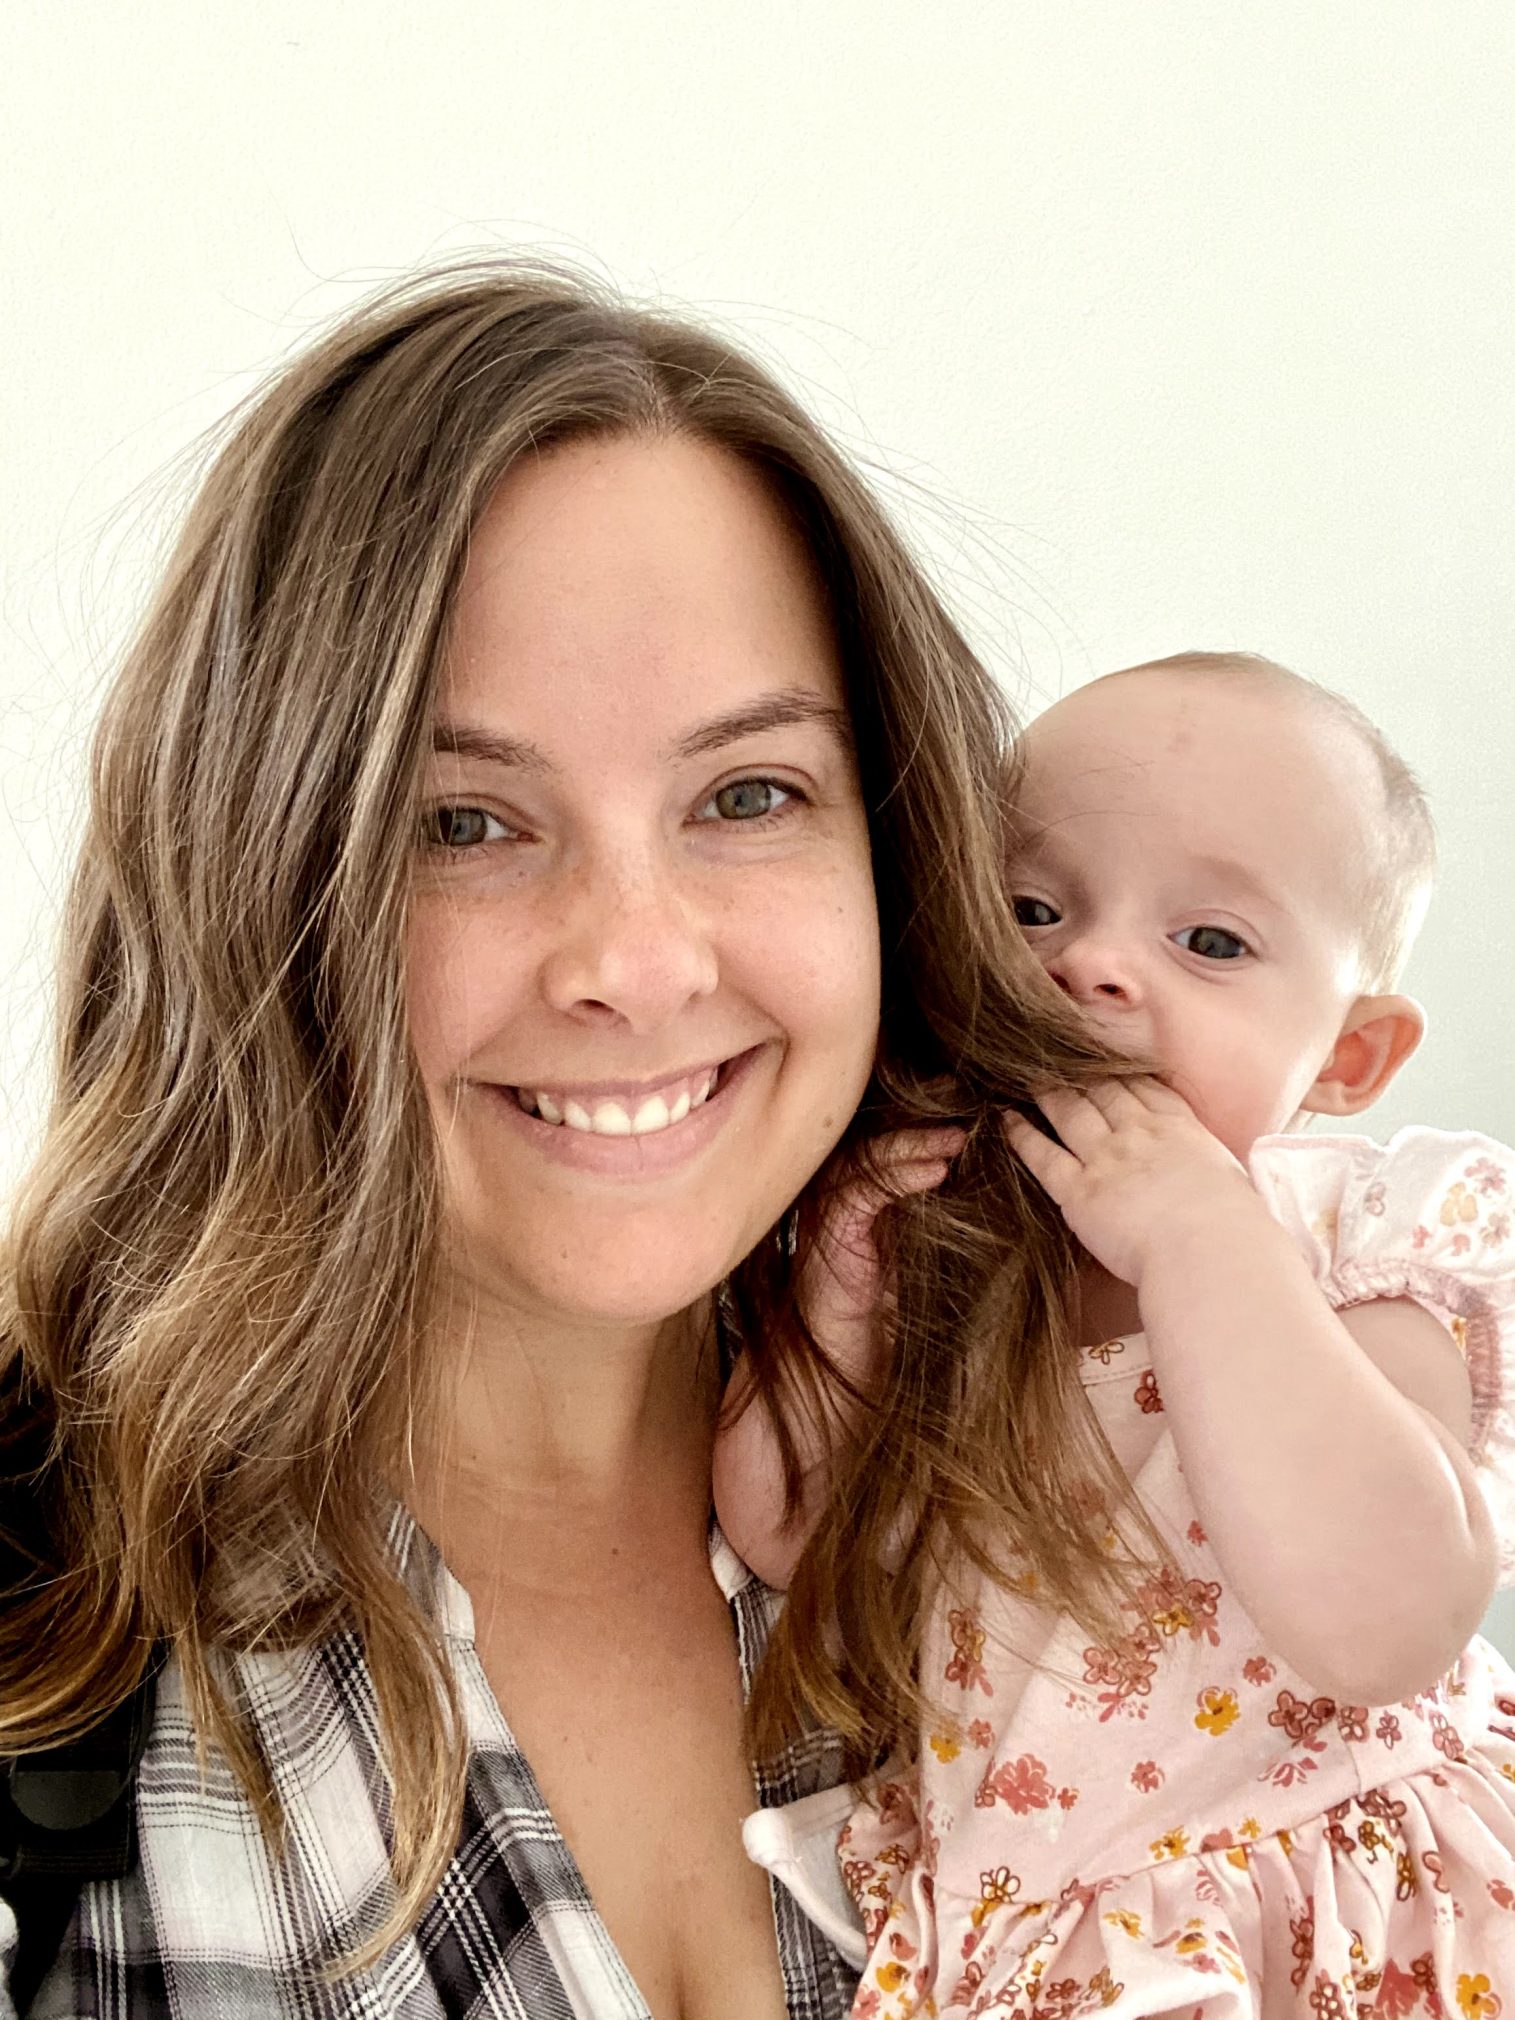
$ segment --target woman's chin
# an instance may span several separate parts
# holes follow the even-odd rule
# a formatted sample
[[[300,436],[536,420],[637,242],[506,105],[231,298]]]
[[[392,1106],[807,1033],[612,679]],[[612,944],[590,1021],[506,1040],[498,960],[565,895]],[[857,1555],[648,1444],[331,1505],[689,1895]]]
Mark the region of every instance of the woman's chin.
[[[662,1323],[701,1301],[735,1266],[751,1243],[691,1240],[687,1226],[676,1237],[672,1231],[635,1241],[554,1242],[538,1246],[535,1254],[522,1254],[522,1244],[503,1252],[499,1244],[480,1237],[452,1248],[456,1290],[477,1313],[491,1309],[539,1327],[638,1329]]]

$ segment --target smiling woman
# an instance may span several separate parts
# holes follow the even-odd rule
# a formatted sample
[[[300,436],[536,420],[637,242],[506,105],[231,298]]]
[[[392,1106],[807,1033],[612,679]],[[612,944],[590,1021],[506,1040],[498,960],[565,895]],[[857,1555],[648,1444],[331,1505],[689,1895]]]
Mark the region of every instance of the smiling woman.
[[[758,474],[736,457],[695,442],[620,440],[579,444],[512,472],[482,516],[461,585],[439,699],[441,744],[427,781],[429,847],[411,919],[411,1028],[470,1262],[460,1281],[532,1313],[607,1310],[653,1319],[685,1307],[757,1245],[831,1150],[861,1100],[871,1071],[879,1017],[878,936],[868,836],[832,622],[804,544]],[[456,846],[460,820],[482,839]]]
[[[1020,942],[1001,883],[1007,723],[996,693],[862,484],[788,396],[725,341],[557,274],[505,262],[424,276],[354,315],[250,402],[219,449],[99,730],[91,813],[66,926],[59,1079],[51,1132],[19,1205],[4,1260],[1,1429],[30,1513],[9,1549],[0,1654],[0,1748],[41,1750],[90,1730],[166,1656],[133,1801],[137,1862],[82,1889],[54,1961],[21,1861],[0,1884],[19,2005],[71,2016],[518,2013],[614,2020],[828,2020],[849,2006],[850,1969],[741,1852],[743,1812],[830,1786],[920,1708],[913,1665],[933,1538],[965,1532],[1038,1482],[1049,1590],[1090,1593],[1109,1572],[1080,1500],[1092,1453],[1038,1433],[1075,1407],[1066,1356],[988,1350],[1058,1342],[1068,1237],[990,1124],[1001,1105],[1111,1069]],[[894,1209],[898,1374],[874,1428],[846,1458],[781,1615],[710,1524],[711,1451],[723,1382],[742,1353],[756,1398],[828,1391],[796,1294],[834,1186],[854,1181],[877,1131],[952,1120],[969,1138],[947,1187]]]

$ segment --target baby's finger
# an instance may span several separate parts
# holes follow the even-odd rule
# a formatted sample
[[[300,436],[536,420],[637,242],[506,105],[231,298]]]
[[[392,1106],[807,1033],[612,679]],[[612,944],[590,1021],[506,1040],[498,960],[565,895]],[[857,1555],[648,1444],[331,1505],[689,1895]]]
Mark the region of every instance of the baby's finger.
[[[859,1182],[863,1190],[879,1204],[885,1203],[903,1181],[900,1175],[921,1162],[950,1164],[967,1142],[967,1131],[955,1124],[936,1127],[898,1131],[877,1140],[869,1148],[868,1164]]]
[[[1111,1125],[1094,1101],[1083,1090],[1051,1088],[1037,1094],[1035,1102],[1051,1124],[1062,1144],[1079,1158],[1088,1155],[1108,1137]]]
[[[1003,1118],[1004,1134],[1012,1149],[1055,1202],[1061,1204],[1066,1191],[1077,1178],[1081,1168],[1079,1159],[1068,1150],[1054,1142],[1026,1118],[1010,1111]]]
[[[1093,1082],[1084,1091],[1086,1097],[1112,1126],[1123,1113],[1129,1113],[1129,1103],[1123,1099],[1125,1092],[1125,1083],[1119,1079],[1111,1078]]]
[[[849,1246],[864,1234],[876,1216],[898,1198],[928,1190],[944,1182],[952,1162],[966,1141],[966,1132],[955,1125],[922,1130],[900,1131],[874,1141],[869,1147],[869,1162],[861,1172],[834,1195],[830,1211],[834,1232]],[[930,1177],[921,1176],[923,1168],[930,1170]]]
[[[951,1159],[944,1158],[919,1160],[897,1166],[890,1174],[894,1197],[910,1196],[934,1190],[944,1183],[951,1169]]]
[[[1090,1098],[1113,1129],[1151,1113],[1155,1105],[1148,1102],[1140,1092],[1142,1082],[1122,1079],[1111,1079],[1095,1083],[1089,1091]]]
[[[1167,1114],[1192,1113],[1192,1107],[1182,1093],[1172,1086],[1154,1076],[1142,1075],[1124,1083],[1132,1096],[1151,1112]]]
[[[907,1161],[920,1156],[952,1157],[965,1146],[968,1132],[962,1125],[944,1124],[898,1130],[877,1140],[873,1146],[875,1161],[886,1164],[896,1159]]]

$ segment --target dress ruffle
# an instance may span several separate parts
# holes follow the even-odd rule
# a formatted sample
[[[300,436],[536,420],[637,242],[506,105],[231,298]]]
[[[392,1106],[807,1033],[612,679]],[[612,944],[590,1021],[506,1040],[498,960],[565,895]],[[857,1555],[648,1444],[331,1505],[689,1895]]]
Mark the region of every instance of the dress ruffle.
[[[905,1903],[880,1917],[854,2020],[1066,2020],[1099,2013],[1111,2020],[1253,2020],[1355,2020],[1370,2014],[1389,2020],[1494,2020],[1515,1992],[1515,1748],[1511,1743],[1502,1758],[1472,1757],[1344,1801],[1292,1830],[1161,1862],[1087,1886],[1073,1882],[1055,1904],[1021,1904],[1013,1896],[972,1924],[969,1904],[941,1900],[924,1924]],[[968,1930],[956,1955],[932,1954],[931,1924]],[[923,1884],[919,1872],[903,1885],[907,1895]],[[1004,1871],[1001,1889],[1013,1895],[1013,1876]]]
[[[1479,1134],[1412,1127],[1399,1132],[1384,1146],[1362,1137],[1277,1136],[1260,1139],[1250,1158],[1251,1179],[1272,1213],[1295,1239],[1327,1297],[1338,1309],[1378,1299],[1410,1297],[1428,1308],[1453,1331],[1468,1367],[1473,1399],[1472,1457],[1500,1540],[1500,1584],[1515,1584],[1515,1159],[1509,1149]]]

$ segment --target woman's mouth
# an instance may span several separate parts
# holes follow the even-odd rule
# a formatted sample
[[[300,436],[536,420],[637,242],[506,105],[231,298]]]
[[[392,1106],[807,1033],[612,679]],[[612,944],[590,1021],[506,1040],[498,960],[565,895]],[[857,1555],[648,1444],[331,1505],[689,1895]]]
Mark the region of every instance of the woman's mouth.
[[[610,1137],[647,1136],[662,1132],[685,1120],[718,1090],[736,1059],[731,1059],[633,1091],[604,1092],[585,1087],[517,1087],[510,1090],[522,1112],[552,1126],[582,1133]]]

